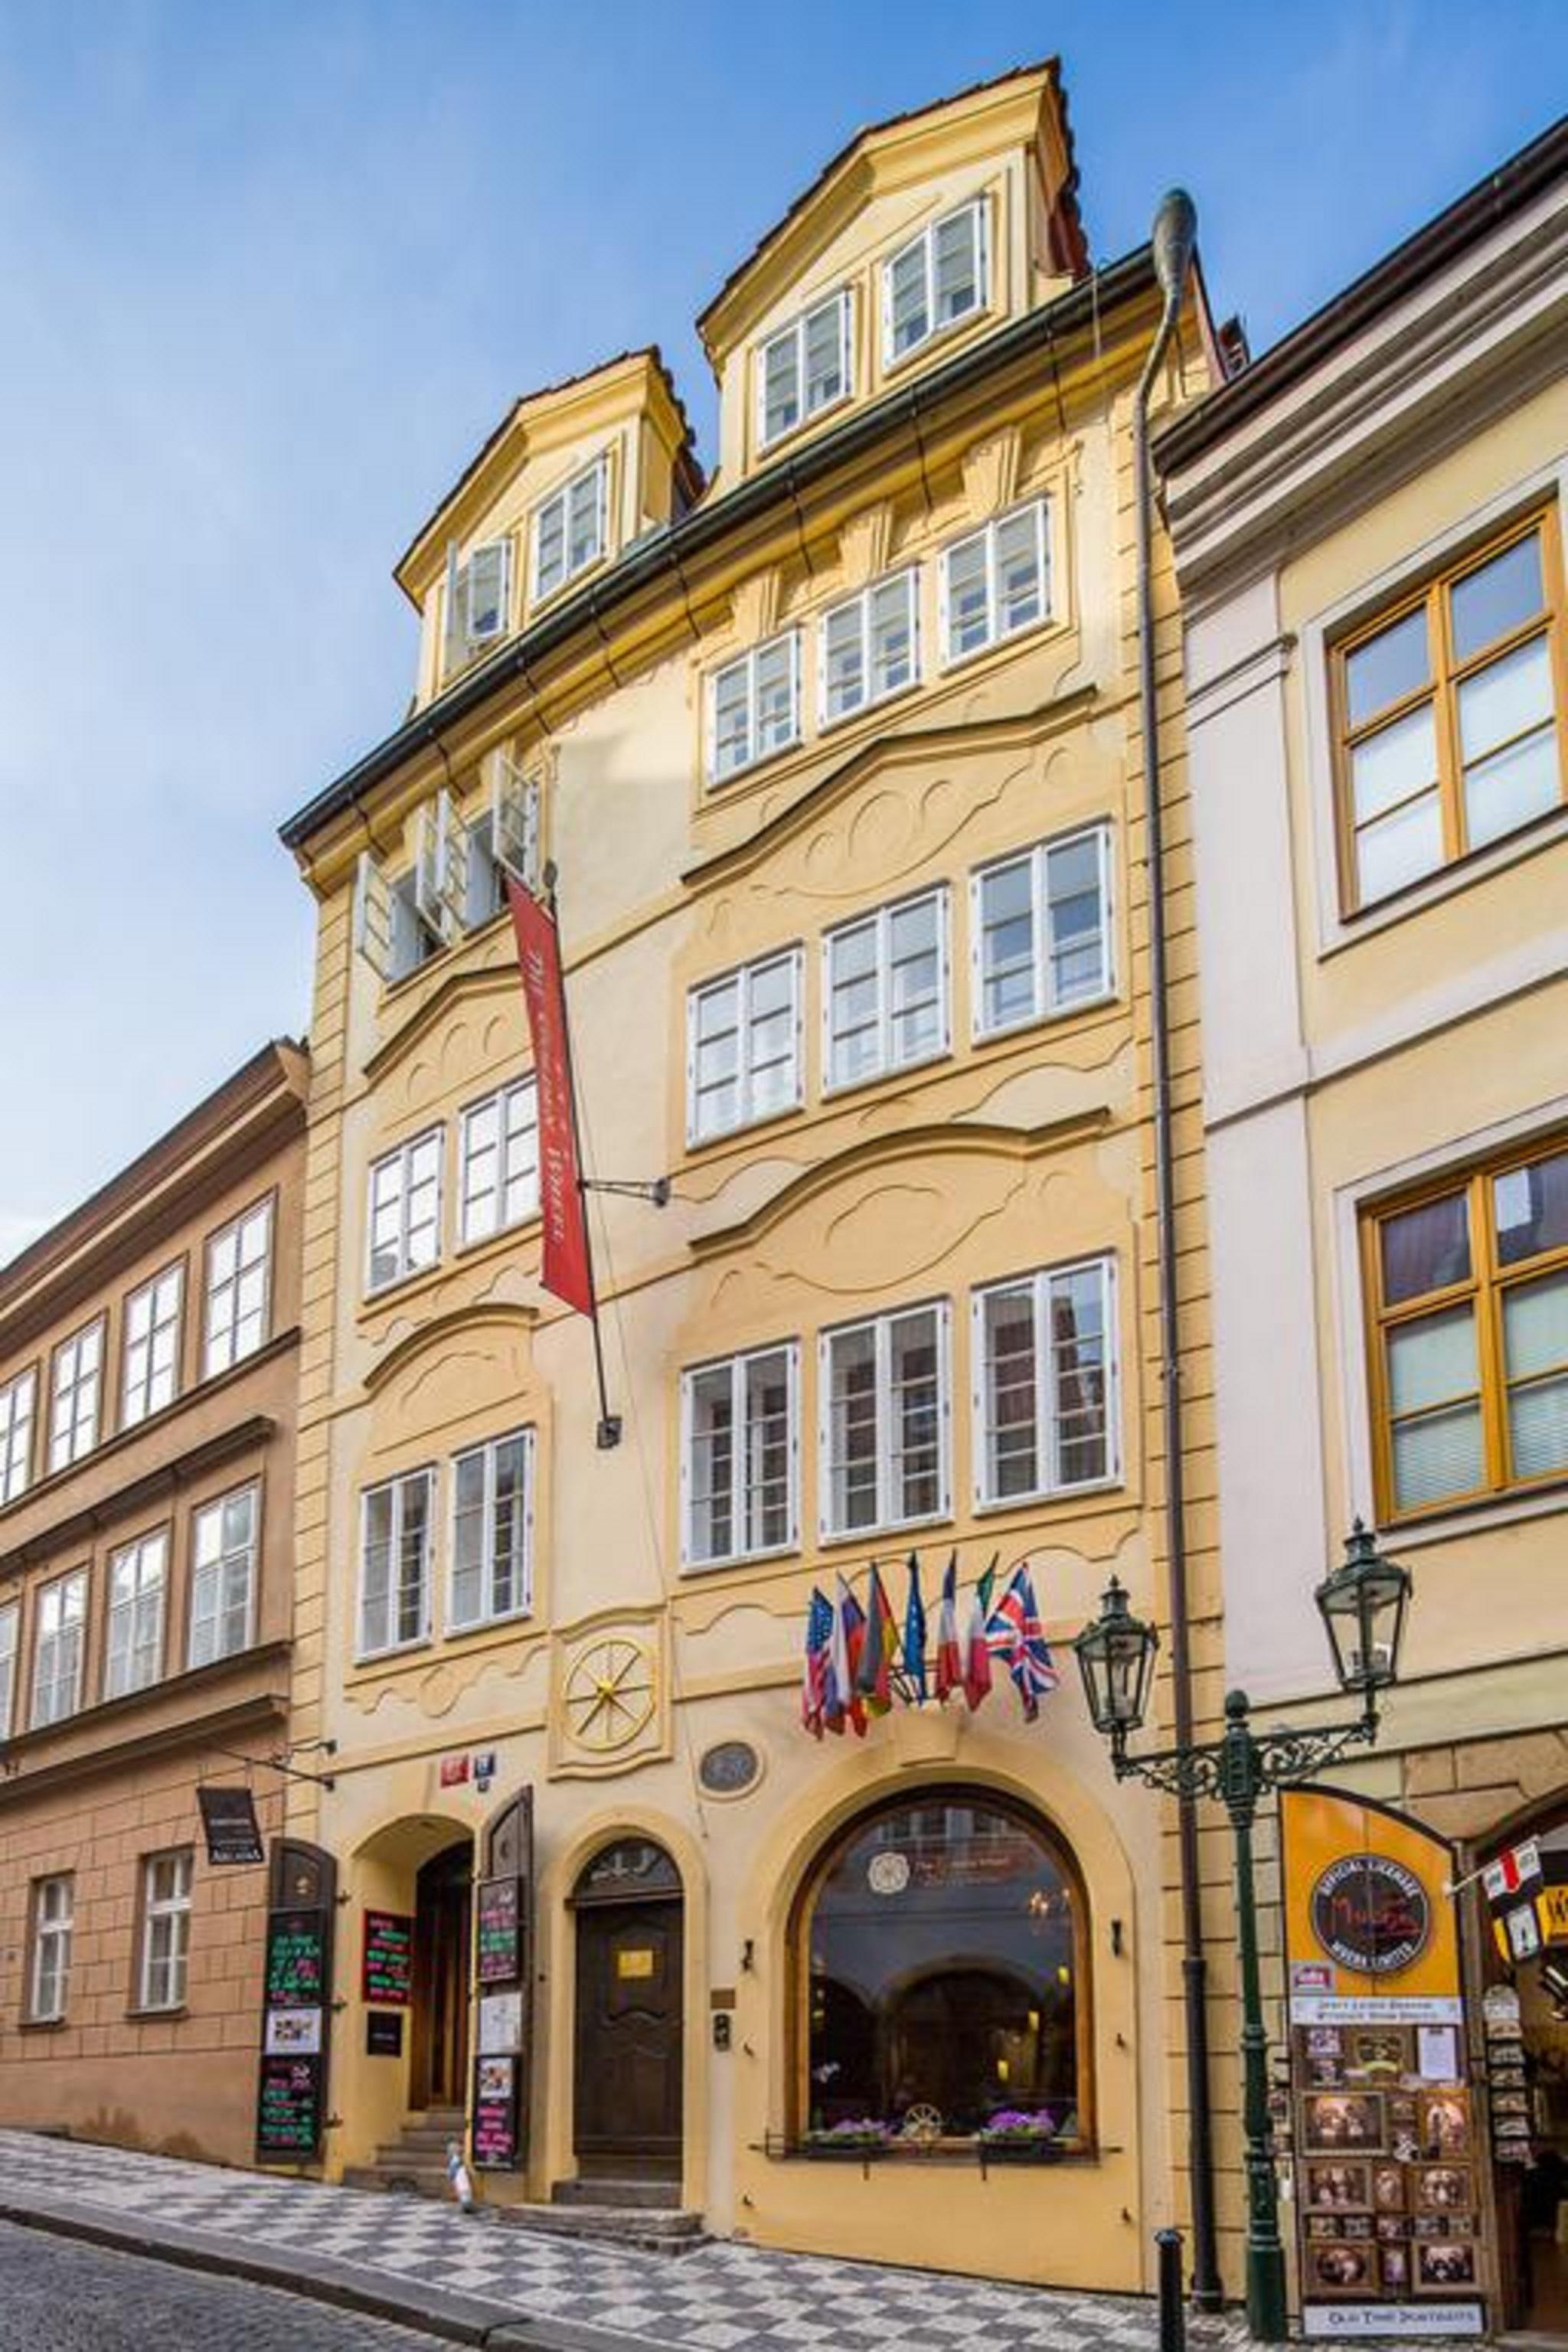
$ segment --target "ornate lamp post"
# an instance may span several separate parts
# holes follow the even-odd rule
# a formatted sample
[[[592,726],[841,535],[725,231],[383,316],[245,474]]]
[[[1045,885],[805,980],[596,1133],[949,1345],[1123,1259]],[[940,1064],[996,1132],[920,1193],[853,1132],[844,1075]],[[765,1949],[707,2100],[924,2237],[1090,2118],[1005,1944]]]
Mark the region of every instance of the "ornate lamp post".
[[[1075,1646],[1091,1719],[1108,1740],[1117,1779],[1134,1777],[1170,1795],[1212,1797],[1226,1806],[1233,1830],[1243,2022],[1241,2035],[1247,2190],[1247,2306],[1249,2333],[1259,2343],[1283,2343],[1287,2334],[1285,2273],[1268,2102],[1267,2048],[1259,1978],[1252,1832],[1259,1800],[1274,1789],[1310,1777],[1377,1735],[1377,1695],[1394,1682],[1411,1585],[1408,1570],[1378,1553],[1374,1536],[1358,1519],[1346,1543],[1346,1559],[1315,1591],[1342,1690],[1363,1697],[1363,1714],[1351,1723],[1253,1733],[1247,1694],[1232,1690],[1225,1700],[1226,1729],[1219,1741],[1132,1757],[1126,1745],[1144,1721],[1159,1640],[1156,1629],[1131,1614],[1127,1593],[1114,1577],[1103,1596],[1100,1617],[1079,1636]]]

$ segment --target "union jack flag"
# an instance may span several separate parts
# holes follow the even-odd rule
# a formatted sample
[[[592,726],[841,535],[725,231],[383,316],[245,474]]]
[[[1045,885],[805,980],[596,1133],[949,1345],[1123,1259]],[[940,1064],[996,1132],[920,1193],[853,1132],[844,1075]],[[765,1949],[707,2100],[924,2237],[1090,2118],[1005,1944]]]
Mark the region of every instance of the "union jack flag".
[[[825,1713],[828,1694],[830,1648],[834,1631],[834,1610],[828,1601],[816,1586],[813,1586],[806,1623],[801,1706],[803,1727],[819,1739],[823,1737]]]
[[[986,1630],[988,1647],[1005,1664],[1018,1691],[1025,1718],[1032,1722],[1037,1718],[1039,1698],[1058,1686],[1059,1678],[1042,1627],[1031,1577],[1026,1563],[1017,1569],[990,1618]]]

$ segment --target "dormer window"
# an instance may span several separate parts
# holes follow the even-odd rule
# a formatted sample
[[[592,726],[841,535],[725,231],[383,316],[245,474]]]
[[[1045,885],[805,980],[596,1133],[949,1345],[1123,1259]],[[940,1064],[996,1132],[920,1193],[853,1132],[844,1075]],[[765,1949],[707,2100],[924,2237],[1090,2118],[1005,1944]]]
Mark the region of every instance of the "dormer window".
[[[765,448],[849,396],[852,391],[851,296],[846,288],[810,308],[762,345],[758,357],[759,444]]]
[[[608,457],[602,455],[535,509],[532,521],[532,601],[539,603],[552,596],[603,558],[608,547]]]
[[[476,545],[466,562],[458,563],[456,544],[449,550],[446,614],[447,619],[446,667],[449,670],[460,667],[486,646],[508,634],[510,595],[511,541],[502,538]]]
[[[717,671],[710,681],[709,781],[718,784],[763,759],[795,745],[800,739],[799,631],[791,630],[752,649]]]
[[[988,266],[985,201],[982,196],[940,217],[889,258],[883,269],[884,363],[889,367],[986,306]]]

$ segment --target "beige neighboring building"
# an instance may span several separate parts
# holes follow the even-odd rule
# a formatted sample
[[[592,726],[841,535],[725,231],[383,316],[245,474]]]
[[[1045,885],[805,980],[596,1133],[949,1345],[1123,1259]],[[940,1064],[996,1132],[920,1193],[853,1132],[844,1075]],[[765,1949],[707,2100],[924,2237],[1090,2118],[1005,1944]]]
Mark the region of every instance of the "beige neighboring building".
[[[677,2202],[738,2239],[1091,2287],[1147,2287],[1152,2228],[1181,2204],[1184,2159],[1173,1847],[1147,1793],[1116,1787],[1063,1651],[1112,1573],[1165,1614],[1130,407],[1162,309],[1148,248],[1089,270],[1060,84],[1047,65],[860,134],[764,236],[700,321],[720,391],[720,467],[705,484],[658,352],[635,353],[513,405],[397,567],[422,625],[415,713],[284,826],[318,907],[299,1481],[296,1725],[336,1742],[333,1792],[296,1791],[290,1825],[329,1853],[342,1889],[326,2170],[432,2173],[446,2131],[467,2129],[490,2199]],[[1027,1723],[1005,1674],[983,1708],[900,1706],[858,1738],[806,1736],[798,1701],[808,1599],[880,1563],[901,1621],[910,1550],[919,1551],[933,1650],[942,1574],[1030,1566],[1067,1685]],[[590,1172],[674,1181],[669,1206],[596,1192],[591,1214],[616,1446],[601,1448],[590,1328],[542,1289],[534,1076],[498,854],[537,881],[554,864]],[[1172,973],[1195,1647],[1213,1667],[1218,1636],[1192,920],[1169,568],[1162,551]],[[981,2164],[975,2133],[1007,2108],[1047,2119],[1058,2164]],[[1214,380],[1196,297],[1154,394],[1163,415]],[[829,2165],[821,2135],[868,2118],[891,2147]]]
[[[1458,2290],[1489,2297],[1492,2320],[1564,2336],[1568,2327],[1568,696],[1563,505],[1568,483],[1568,130],[1560,124],[1395,251],[1156,445],[1184,606],[1198,902],[1226,1665],[1276,1723],[1321,1708],[1327,1664],[1310,1593],[1356,1513],[1415,1577],[1404,1669],[1375,1756],[1337,1776],[1457,1841],[1468,1988],[1468,2041],[1482,2064],[1481,1991],[1519,1996],[1525,2060],[1474,2102],[1456,2226],[1425,2314]],[[1531,1837],[1541,1859],[1507,1944],[1475,1872]],[[1529,2139],[1534,2163],[1491,2160],[1507,2137]]]
[[[230,1751],[265,1759],[287,1739],[291,1614],[300,1237],[308,1062],[301,1047],[270,1043],[136,1161],[0,1271],[0,2122],[229,2162],[247,2162],[254,2143],[266,1872],[208,1866],[197,1816],[198,1782],[244,1783]],[[263,1833],[282,1828],[278,1775],[252,1774]]]

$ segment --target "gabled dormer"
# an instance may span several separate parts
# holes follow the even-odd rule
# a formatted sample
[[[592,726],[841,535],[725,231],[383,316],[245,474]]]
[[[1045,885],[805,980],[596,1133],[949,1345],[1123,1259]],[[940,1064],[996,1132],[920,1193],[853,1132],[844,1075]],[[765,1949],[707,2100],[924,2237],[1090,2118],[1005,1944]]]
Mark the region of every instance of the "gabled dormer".
[[[687,419],[657,348],[623,356],[584,374],[519,400],[395,566],[395,576],[422,615],[417,701],[427,702],[479,659],[616,560],[637,537],[684,511],[702,488]]]
[[[731,277],[698,322],[721,391],[721,483],[730,486],[1005,320],[1059,293],[1089,268],[1076,202],[1077,173],[1057,64],[1054,59],[857,134]]]

